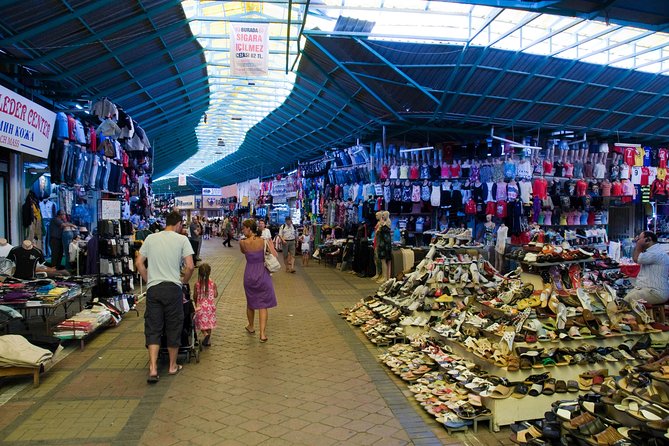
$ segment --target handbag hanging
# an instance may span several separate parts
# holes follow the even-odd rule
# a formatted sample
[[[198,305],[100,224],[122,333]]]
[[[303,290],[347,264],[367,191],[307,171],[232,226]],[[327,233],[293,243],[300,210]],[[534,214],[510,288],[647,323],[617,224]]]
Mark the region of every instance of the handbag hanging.
[[[264,264],[267,270],[271,273],[277,272],[282,268],[278,260],[272,253],[268,251],[267,246],[267,239],[264,242]]]

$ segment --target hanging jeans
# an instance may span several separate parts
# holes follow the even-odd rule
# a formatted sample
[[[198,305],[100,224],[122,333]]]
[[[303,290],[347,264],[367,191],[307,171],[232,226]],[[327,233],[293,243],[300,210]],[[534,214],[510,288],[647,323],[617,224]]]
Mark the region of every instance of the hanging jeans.
[[[50,238],[50,226],[51,218],[42,218],[42,231],[44,243],[44,251],[43,253],[45,257],[49,257],[51,255],[50,242],[49,244]]]

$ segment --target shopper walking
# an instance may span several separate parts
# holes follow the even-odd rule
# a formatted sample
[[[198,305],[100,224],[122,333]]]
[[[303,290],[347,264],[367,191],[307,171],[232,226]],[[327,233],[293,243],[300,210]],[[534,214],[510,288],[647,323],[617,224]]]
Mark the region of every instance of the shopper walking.
[[[302,258],[302,266],[306,267],[309,263],[311,242],[312,240],[310,228],[312,228],[308,225],[304,225],[303,233],[300,237]]]
[[[56,217],[51,220],[50,227],[50,238],[49,242],[51,250],[51,262],[52,266],[58,269],[64,269],[62,263],[64,250],[63,245],[63,231],[67,228],[71,230],[75,229],[76,226],[66,221],[66,216],[64,210],[59,210],[56,215]]]
[[[254,334],[255,310],[259,312],[259,338],[262,343],[267,341],[266,329],[268,318],[268,309],[276,306],[277,302],[273,285],[269,271],[264,266],[264,256],[266,250],[277,256],[274,246],[259,236],[256,222],[252,219],[246,219],[242,224],[242,232],[245,237],[240,243],[240,250],[245,255],[247,263],[244,274],[244,286],[247,302],[247,314],[248,324],[245,328],[248,334]]]
[[[259,219],[258,221],[258,225],[260,236],[261,238],[270,242],[271,242],[272,238],[270,229],[266,227],[266,224],[264,219]]]
[[[202,240],[203,228],[199,221],[199,217],[194,216],[191,221],[190,228],[189,226],[190,233],[190,237],[196,247],[195,250],[195,261],[201,261],[200,254]]]
[[[233,233],[232,225],[230,220],[227,216],[224,220],[223,225],[224,237],[225,235],[226,239],[223,243],[223,246],[232,247],[231,242],[232,237]]]
[[[198,268],[198,280],[195,286],[194,300],[195,308],[195,322],[196,328],[202,333],[202,346],[211,346],[210,341],[212,330],[216,328],[217,319],[216,316],[216,300],[218,296],[218,292],[216,284],[210,279],[211,267],[208,263],[203,263]]]
[[[286,272],[295,273],[294,265],[295,253],[295,244],[297,233],[296,228],[293,226],[291,217],[289,216],[285,218],[285,224],[281,226],[278,234],[283,244],[283,253]]]
[[[149,374],[146,382],[155,383],[159,380],[157,361],[161,338],[164,333],[169,356],[169,375],[176,375],[183,367],[177,364],[177,355],[180,344],[183,325],[183,294],[182,285],[188,283],[194,270],[193,256],[194,252],[187,237],[180,234],[183,226],[181,215],[177,212],[172,212],[166,216],[166,228],[161,232],[148,235],[143,244],[136,259],[136,267],[142,278],[147,284],[147,291],[145,317],[145,335],[149,356]],[[144,263],[148,261],[148,267]]]

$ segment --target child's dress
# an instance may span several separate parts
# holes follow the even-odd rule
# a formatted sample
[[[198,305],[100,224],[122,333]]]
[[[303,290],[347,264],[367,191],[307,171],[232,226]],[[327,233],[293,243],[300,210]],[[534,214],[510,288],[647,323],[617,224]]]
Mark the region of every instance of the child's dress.
[[[208,293],[205,294],[204,286],[203,288],[198,281],[195,285],[195,291],[197,298],[199,309],[195,314],[195,322],[197,330],[208,330],[216,328],[216,312],[214,296],[215,292],[215,284],[209,279],[208,286]]]

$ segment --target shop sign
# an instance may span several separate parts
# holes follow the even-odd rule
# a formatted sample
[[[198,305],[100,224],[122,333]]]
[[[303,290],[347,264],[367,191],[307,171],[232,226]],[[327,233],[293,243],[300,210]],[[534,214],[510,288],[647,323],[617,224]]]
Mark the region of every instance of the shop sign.
[[[180,209],[180,210],[195,209],[195,196],[191,195],[190,196],[176,197],[175,199],[176,207]]]
[[[203,188],[202,191],[202,195],[205,196],[222,196],[222,192],[221,188]]]
[[[269,53],[269,45],[268,24],[256,23],[231,23],[230,48],[230,56],[231,74],[234,76],[267,76],[269,73],[268,67]]]
[[[203,188],[202,203],[202,208],[219,208],[223,197],[219,195],[206,195],[204,194],[204,190]]]
[[[0,85],[0,146],[20,152],[48,159],[48,155],[56,117],[55,113]]]

